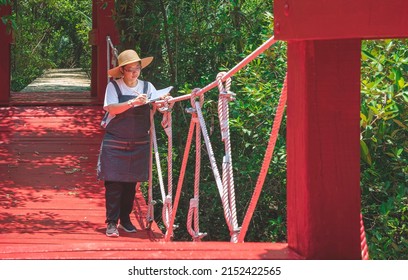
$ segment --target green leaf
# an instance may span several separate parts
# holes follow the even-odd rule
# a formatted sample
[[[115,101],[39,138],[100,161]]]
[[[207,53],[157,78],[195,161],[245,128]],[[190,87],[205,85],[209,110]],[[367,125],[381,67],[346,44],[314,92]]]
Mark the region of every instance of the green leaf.
[[[398,157],[402,154],[403,150],[402,148],[401,148],[397,150],[396,153],[396,154]]]
[[[401,87],[401,89],[405,87],[405,82],[402,76],[398,81],[398,85],[400,89]]]
[[[400,121],[396,119],[393,119],[394,122],[398,125],[404,129],[408,129],[408,127]]]
[[[396,82],[401,78],[402,74],[401,75],[401,70],[397,68],[392,68],[392,72],[393,72],[395,76],[395,80]]]
[[[390,50],[393,46],[394,45],[393,40],[386,40],[386,44],[387,42],[388,44],[386,48],[387,51],[391,51]]]
[[[374,61],[376,61],[376,57],[369,52],[365,50],[362,50],[363,58],[364,56]]]
[[[360,116],[361,120],[365,123],[367,123],[367,117],[361,112],[360,111]]]
[[[360,140],[360,145],[362,153],[361,155],[363,159],[367,164],[372,165],[372,162],[370,153],[368,148],[366,144],[363,140]]]
[[[380,112],[379,111],[375,106],[368,106],[375,115],[379,115]]]
[[[408,103],[408,92],[404,92],[403,91],[402,96],[404,100],[404,101]]]

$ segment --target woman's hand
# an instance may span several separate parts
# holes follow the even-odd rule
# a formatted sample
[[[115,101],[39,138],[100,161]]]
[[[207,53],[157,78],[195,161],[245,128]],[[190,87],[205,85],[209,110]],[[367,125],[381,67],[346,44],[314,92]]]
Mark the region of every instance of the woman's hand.
[[[167,101],[173,98],[172,97],[170,94],[171,93],[168,93],[160,97],[161,100],[163,100]]]
[[[136,98],[132,99],[131,102],[134,106],[137,106],[145,104],[147,101],[147,95],[145,94],[139,94]]]

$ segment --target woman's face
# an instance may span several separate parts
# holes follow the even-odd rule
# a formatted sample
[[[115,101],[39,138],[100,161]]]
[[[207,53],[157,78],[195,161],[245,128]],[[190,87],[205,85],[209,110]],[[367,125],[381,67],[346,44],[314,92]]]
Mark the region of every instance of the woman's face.
[[[136,62],[125,65],[123,68],[122,67],[124,78],[125,80],[131,82],[135,82],[138,78],[140,76],[141,68],[140,62]]]

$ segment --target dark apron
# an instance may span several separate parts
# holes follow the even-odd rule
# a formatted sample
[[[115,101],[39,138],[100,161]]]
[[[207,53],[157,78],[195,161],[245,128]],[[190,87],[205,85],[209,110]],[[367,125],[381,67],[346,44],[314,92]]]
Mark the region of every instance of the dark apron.
[[[129,182],[141,182],[148,181],[149,174],[150,148],[150,138],[149,134],[150,126],[150,106],[147,104],[141,106],[135,107],[115,116],[109,123],[106,128],[106,132],[103,139],[99,156],[97,170],[97,175],[98,179],[106,181]],[[119,102],[126,102],[135,97],[128,95],[119,95]]]

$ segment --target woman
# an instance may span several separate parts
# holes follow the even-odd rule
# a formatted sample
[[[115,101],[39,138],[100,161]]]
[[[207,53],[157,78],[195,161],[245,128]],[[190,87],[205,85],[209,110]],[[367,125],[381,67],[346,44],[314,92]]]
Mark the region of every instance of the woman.
[[[98,179],[104,180],[106,207],[106,236],[119,236],[118,227],[128,232],[136,232],[136,228],[132,223],[130,217],[133,207],[136,182],[148,181],[150,142],[149,132],[150,126],[150,107],[146,102],[150,93],[156,90],[152,84],[138,79],[140,75],[141,70],[151,63],[153,57],[140,58],[134,50],[124,50],[118,57],[118,66],[109,70],[107,74],[115,79],[107,85],[103,109],[108,112],[106,120],[105,134],[102,142],[97,171]]]

